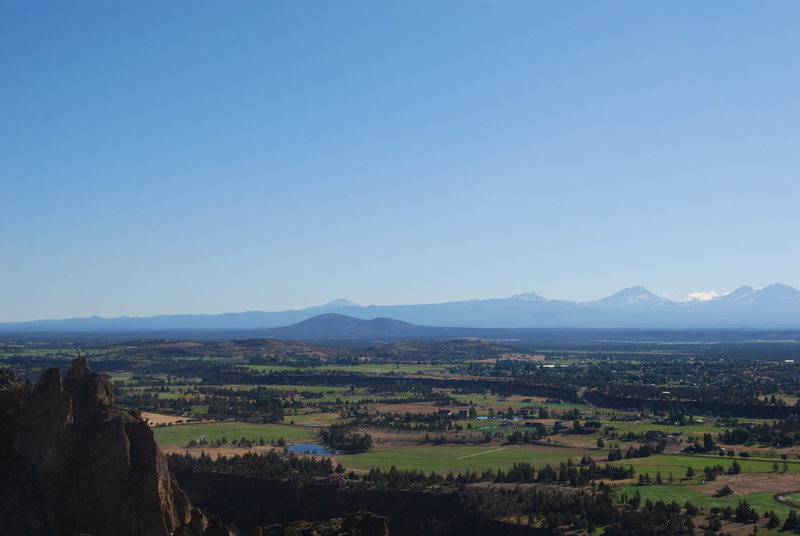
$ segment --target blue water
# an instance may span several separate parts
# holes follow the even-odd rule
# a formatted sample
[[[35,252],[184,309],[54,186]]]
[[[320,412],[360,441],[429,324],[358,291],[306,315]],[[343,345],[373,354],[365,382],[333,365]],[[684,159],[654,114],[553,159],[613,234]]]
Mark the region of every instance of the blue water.
[[[288,447],[288,451],[296,453],[303,453],[315,455],[325,455],[338,454],[338,452],[329,450],[325,447],[321,445],[311,444],[295,444]]]

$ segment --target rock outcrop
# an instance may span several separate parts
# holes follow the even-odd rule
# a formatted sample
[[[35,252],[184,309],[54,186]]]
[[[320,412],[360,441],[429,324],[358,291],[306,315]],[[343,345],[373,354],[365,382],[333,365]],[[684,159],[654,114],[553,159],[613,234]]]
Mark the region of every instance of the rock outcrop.
[[[388,518],[375,515],[368,512],[355,513],[326,521],[312,522],[303,521],[284,524],[272,525],[257,529],[255,533],[265,536],[282,536],[289,534],[300,536],[388,536]]]
[[[44,371],[35,387],[21,384],[12,371],[0,370],[0,527],[4,535],[53,536],[80,534],[111,536],[229,535],[228,531],[219,520],[194,509],[169,470],[165,456],[158,449],[149,425],[136,414],[115,408],[111,383],[107,377],[91,371],[85,357],[75,359],[63,382],[57,367]]]

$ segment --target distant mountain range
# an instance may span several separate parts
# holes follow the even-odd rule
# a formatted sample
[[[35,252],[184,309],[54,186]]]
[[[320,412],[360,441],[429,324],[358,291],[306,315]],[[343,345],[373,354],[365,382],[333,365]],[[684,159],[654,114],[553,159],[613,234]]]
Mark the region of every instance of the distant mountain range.
[[[327,304],[299,310],[213,314],[171,315],[107,318],[97,317],[6,323],[0,323],[0,332],[56,332],[223,330],[263,330],[285,326],[282,330],[287,333],[320,332],[320,316],[331,313],[344,316],[325,319],[323,332],[343,334],[348,330],[366,334],[372,332],[377,336],[403,337],[403,333],[418,333],[422,327],[509,328],[593,328],[707,329],[743,328],[748,329],[800,329],[800,290],[778,283],[760,289],[743,286],[729,293],[686,302],[673,301],[657,295],[640,286],[630,287],[597,301],[579,302],[546,299],[534,293],[520,294],[506,298],[411,305],[378,305],[362,306],[346,300],[336,300]],[[352,323],[359,319],[368,321],[357,326]]]

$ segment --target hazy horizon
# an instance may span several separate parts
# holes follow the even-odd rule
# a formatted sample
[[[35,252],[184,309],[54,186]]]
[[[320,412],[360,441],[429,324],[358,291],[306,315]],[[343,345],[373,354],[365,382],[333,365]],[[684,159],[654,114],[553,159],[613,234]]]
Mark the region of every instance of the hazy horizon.
[[[365,303],[357,302],[346,297],[340,297],[317,303],[279,309],[265,307],[260,309],[220,311],[195,311],[191,312],[181,311],[133,315],[123,313],[108,316],[93,314],[85,317],[120,318],[124,317],[139,318],[158,316],[186,315],[217,315],[221,314],[255,312],[281,312],[293,310],[301,310],[334,304],[338,302],[350,302],[342,305],[347,306],[352,305],[360,307],[376,307],[414,305],[427,305],[456,302],[462,302],[521,297],[533,293],[548,301],[565,301],[577,303],[589,303],[603,299],[622,291],[640,287],[652,292],[652,290],[643,285],[632,285],[592,299],[576,300],[571,300],[534,291],[522,292],[507,296],[470,297],[436,302],[380,303],[374,302]],[[709,291],[695,292],[683,297],[676,297],[666,293],[654,293],[655,295],[677,303],[702,302],[725,296],[742,287],[749,287],[757,291],[772,285],[783,285],[779,282],[774,282],[769,285],[760,286],[740,285],[736,288],[721,292]],[[24,322],[42,320],[60,320],[84,317],[64,316],[66,317],[40,318],[34,318],[18,320],[0,320],[0,322]]]
[[[745,284],[759,288],[777,281],[800,288],[797,204],[800,194],[798,141],[800,73],[790,68],[800,53],[795,24],[800,6],[794,2],[562,3],[405,2],[397,4],[244,2],[233,7],[212,2],[63,3],[9,1],[0,6],[0,51],[6,107],[0,130],[0,171],[2,175],[0,321],[299,309],[342,297],[364,304],[408,304],[505,297],[531,291],[553,299],[592,301],[637,284],[677,300],[696,292],[727,292]]]

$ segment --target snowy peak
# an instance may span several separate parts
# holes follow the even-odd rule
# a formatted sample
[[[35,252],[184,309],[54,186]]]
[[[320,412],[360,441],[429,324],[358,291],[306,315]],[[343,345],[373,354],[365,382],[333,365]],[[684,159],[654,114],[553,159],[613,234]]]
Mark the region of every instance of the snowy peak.
[[[702,291],[698,292],[693,292],[688,294],[686,302],[704,302],[711,301],[720,297],[721,295],[713,291]]]
[[[322,305],[309,307],[303,310],[320,311],[329,311],[352,307],[361,307],[359,304],[343,298],[339,298],[327,303]]]
[[[509,299],[513,300],[528,301],[546,301],[546,298],[543,297],[534,292],[530,292],[526,293],[522,293],[511,296]]]
[[[323,306],[328,307],[360,307],[360,304],[354,302],[344,298],[340,298],[331,301]]]
[[[603,306],[633,306],[656,305],[663,305],[672,302],[651,292],[643,286],[636,286],[627,288],[600,300],[590,303]]]
[[[800,306],[800,291],[792,287],[779,283],[775,283],[756,290],[748,286],[743,286],[730,293],[721,296],[712,301],[719,303],[732,304],[744,306],[757,306],[763,308],[775,308],[796,307]]]
[[[674,301],[655,294],[642,286],[626,288],[597,301],[578,302],[544,298],[533,292],[519,294],[506,298],[455,301],[442,303],[360,306],[349,300],[338,299],[326,304],[299,310],[272,312],[258,311],[203,315],[165,315],[129,318],[82,318],[11,323],[0,323],[0,334],[50,331],[61,332],[76,331],[95,332],[160,331],[262,329],[282,327],[281,334],[321,332],[327,337],[347,338],[351,332],[366,333],[379,338],[389,331],[394,335],[415,336],[419,335],[380,317],[395,319],[423,326],[486,328],[645,328],[663,329],[738,328],[800,329],[800,291],[783,284],[776,283],[759,289],[744,286],[725,294],[709,291],[691,293],[689,301]],[[324,313],[344,314],[351,318],[325,316],[316,320],[314,325],[294,325]],[[354,326],[352,317],[368,320],[371,324]]]
[[[747,300],[755,291],[751,286],[744,285],[729,293],[724,294],[716,298],[712,301],[730,303],[745,303]]]

